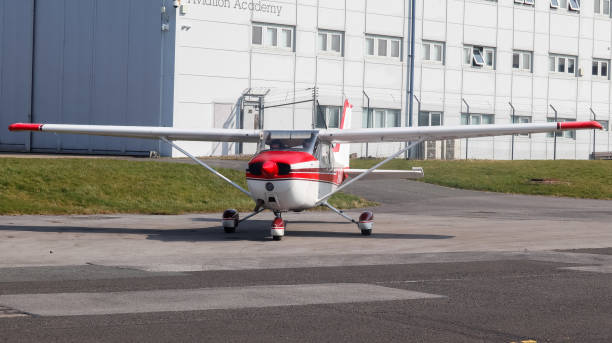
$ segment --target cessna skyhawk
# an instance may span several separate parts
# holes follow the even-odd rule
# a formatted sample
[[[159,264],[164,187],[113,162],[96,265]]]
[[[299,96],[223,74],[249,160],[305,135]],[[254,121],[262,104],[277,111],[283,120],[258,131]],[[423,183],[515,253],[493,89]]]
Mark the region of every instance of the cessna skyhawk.
[[[363,235],[371,235],[373,227],[373,214],[368,211],[363,213],[355,220],[326,202],[330,197],[363,177],[379,175],[394,175],[398,177],[423,177],[423,171],[419,167],[412,170],[377,170],[381,166],[424,141],[490,136],[552,132],[566,130],[589,129],[603,129],[597,121],[490,125],[380,128],[370,129],[350,129],[351,113],[352,106],[345,100],[339,129],[307,130],[266,130],[220,129],[194,130],[162,127],[49,124],[17,123],[9,126],[9,131],[31,131],[156,139],[164,141],[254,200],[255,206],[253,213],[241,218],[236,210],[230,209],[223,212],[222,225],[226,233],[233,233],[240,223],[267,209],[271,210],[275,216],[271,226],[271,235],[274,240],[280,240],[285,234],[285,222],[282,218],[282,212],[299,211],[319,206],[326,206],[341,216],[357,225]],[[246,173],[248,190],[233,182],[179,146],[175,141],[258,142],[257,154],[249,161]],[[349,143],[380,142],[408,142],[412,142],[368,170],[349,169]]]

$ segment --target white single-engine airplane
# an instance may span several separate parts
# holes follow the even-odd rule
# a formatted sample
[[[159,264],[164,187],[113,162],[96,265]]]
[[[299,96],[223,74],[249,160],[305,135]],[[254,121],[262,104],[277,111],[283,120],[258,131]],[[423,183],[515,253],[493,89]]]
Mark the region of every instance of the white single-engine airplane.
[[[226,233],[233,233],[240,223],[269,208],[275,215],[271,228],[271,235],[275,241],[284,237],[285,223],[281,216],[283,212],[303,210],[319,206],[325,206],[357,225],[363,235],[370,235],[373,227],[373,212],[364,212],[355,220],[329,204],[327,200],[334,194],[360,179],[367,176],[423,177],[423,171],[419,167],[412,170],[376,170],[381,166],[423,141],[518,134],[539,133],[583,129],[603,129],[597,121],[579,122],[537,123],[502,125],[444,126],[428,127],[410,127],[363,129],[344,129],[350,126],[352,107],[346,99],[339,129],[309,130],[260,130],[226,129],[193,130],[162,127],[84,125],[17,123],[9,126],[9,131],[30,131],[157,139],[164,141],[250,197],[255,201],[255,210],[240,220],[238,211],[230,209],[223,213],[222,224]],[[258,142],[257,154],[249,161],[246,175],[249,190],[244,189],[174,143],[178,141]],[[412,142],[368,170],[349,169],[349,143],[378,142],[407,142]]]

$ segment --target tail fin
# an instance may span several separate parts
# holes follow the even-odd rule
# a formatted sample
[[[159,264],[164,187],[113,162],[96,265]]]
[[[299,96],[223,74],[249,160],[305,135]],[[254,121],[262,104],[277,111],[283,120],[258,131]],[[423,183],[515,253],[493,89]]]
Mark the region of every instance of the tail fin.
[[[334,153],[334,159],[337,166],[343,168],[348,168],[350,161],[350,145],[347,143],[340,144],[336,143],[333,149]],[[352,108],[353,106],[349,103],[348,99],[345,99],[344,105],[341,119],[339,129],[351,128]]]

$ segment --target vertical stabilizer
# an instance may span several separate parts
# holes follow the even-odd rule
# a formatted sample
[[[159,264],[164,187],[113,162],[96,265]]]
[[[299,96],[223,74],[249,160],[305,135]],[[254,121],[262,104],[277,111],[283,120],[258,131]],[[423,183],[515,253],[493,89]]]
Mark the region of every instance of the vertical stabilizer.
[[[336,166],[342,168],[348,168],[350,160],[350,145],[347,143],[343,143],[341,144],[335,144],[333,149],[334,153],[334,158]],[[349,102],[347,98],[344,103],[341,119],[339,129],[351,128],[352,106]]]

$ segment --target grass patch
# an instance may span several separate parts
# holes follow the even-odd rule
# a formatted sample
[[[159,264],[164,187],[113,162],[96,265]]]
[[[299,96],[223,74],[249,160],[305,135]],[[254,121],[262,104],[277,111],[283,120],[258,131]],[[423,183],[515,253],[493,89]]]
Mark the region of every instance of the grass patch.
[[[143,161],[131,161],[107,159],[42,159],[0,158],[0,215],[43,214],[97,214],[120,213],[171,214],[202,212],[220,212],[228,208],[236,208],[241,211],[252,211],[254,202],[242,193],[197,165]],[[341,209],[372,206],[371,202],[359,197],[347,194],[336,194],[329,202]],[[244,172],[226,169],[219,169],[222,173],[242,186],[246,187]]]
[[[414,166],[420,166],[424,168],[425,176],[422,181],[429,183],[451,187],[466,189],[508,193],[557,196],[580,198],[605,199],[612,199],[612,161],[579,161],[569,160],[547,161],[500,161],[478,160],[440,161],[436,160],[418,161],[410,161],[398,159],[385,164],[384,169],[408,169]],[[368,168],[381,160],[375,159],[355,159],[351,161],[351,168]],[[532,179],[554,180],[551,184],[531,182]]]

